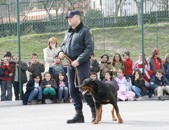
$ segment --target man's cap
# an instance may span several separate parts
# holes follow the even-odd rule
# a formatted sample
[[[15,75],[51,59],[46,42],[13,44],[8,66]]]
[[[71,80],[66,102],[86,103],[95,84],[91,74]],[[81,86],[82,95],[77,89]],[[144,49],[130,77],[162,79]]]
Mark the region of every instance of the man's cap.
[[[81,15],[81,12],[77,10],[71,10],[73,11],[69,11],[66,17],[67,18],[71,18],[75,15]]]

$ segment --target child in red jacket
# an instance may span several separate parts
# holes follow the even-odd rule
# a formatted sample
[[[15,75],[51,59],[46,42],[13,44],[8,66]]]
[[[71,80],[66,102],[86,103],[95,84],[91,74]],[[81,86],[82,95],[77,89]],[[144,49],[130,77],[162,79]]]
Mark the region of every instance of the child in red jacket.
[[[123,57],[123,61],[125,68],[125,72],[124,73],[126,77],[130,77],[131,78],[132,77],[133,67],[133,62],[131,58],[130,57],[130,53],[131,52],[127,51],[125,53],[124,51]]]

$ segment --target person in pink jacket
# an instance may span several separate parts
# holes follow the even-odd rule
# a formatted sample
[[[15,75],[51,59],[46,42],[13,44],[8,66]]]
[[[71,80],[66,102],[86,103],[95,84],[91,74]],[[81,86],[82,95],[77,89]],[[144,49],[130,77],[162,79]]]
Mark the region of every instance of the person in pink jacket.
[[[135,94],[135,93],[131,91],[131,85],[132,87],[131,80],[128,76],[127,79],[124,75],[124,69],[122,68],[120,69],[118,69],[117,72],[117,77],[115,77],[115,81],[116,83],[119,87],[118,92],[117,90],[118,95],[118,99],[122,101],[134,100]]]

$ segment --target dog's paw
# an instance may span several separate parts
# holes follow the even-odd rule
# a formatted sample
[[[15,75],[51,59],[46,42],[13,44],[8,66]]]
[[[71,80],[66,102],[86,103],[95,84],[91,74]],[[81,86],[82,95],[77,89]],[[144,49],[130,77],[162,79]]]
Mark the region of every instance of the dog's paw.
[[[121,119],[117,122],[119,123],[123,123],[123,120]]]
[[[97,121],[95,121],[91,123],[95,124],[99,124],[98,123]]]
[[[115,118],[113,118],[113,121],[117,121],[117,119]]]
[[[92,119],[91,123],[92,121],[92,124],[95,120],[96,119]]]

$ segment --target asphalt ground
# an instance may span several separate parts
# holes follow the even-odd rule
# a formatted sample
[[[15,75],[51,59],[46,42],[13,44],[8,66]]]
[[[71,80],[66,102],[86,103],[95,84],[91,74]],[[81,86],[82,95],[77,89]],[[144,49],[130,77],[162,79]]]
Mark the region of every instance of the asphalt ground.
[[[91,123],[91,113],[89,108],[85,102],[83,105],[83,111],[85,118],[85,123],[67,124],[65,120],[72,118],[75,113],[74,108],[72,103],[52,104],[30,105],[23,106],[21,101],[16,101],[0,102],[0,130],[169,130],[169,100],[164,101],[152,100],[150,101],[134,101],[118,102],[119,107],[121,115],[125,123],[121,124],[112,121],[111,113],[112,105],[103,105],[103,112],[102,119],[99,124],[96,125]]]

